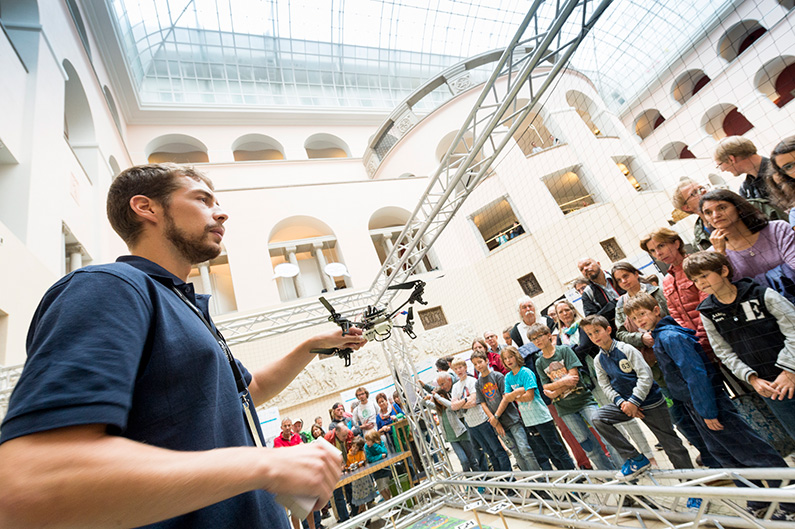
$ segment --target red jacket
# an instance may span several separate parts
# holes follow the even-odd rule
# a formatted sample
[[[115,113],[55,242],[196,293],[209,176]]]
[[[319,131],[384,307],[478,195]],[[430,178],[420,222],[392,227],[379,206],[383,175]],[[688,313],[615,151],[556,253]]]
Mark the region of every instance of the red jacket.
[[[345,449],[343,455],[343,459],[347,459],[347,454],[351,447],[354,437],[353,432],[349,430],[345,442]],[[339,448],[337,445],[336,433],[336,429],[331,429],[324,437],[325,440],[330,443],[335,447]]]
[[[707,338],[700,314],[697,309],[698,304],[709,296],[697,288],[693,282],[688,279],[680,265],[671,265],[663,281],[663,291],[670,314],[681,326],[694,330],[701,346],[710,359],[715,360],[715,356]]]

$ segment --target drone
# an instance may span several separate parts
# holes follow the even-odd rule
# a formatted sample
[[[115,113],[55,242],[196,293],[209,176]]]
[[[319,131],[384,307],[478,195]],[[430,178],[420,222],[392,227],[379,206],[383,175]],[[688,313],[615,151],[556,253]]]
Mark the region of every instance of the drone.
[[[384,341],[392,335],[392,329],[396,327],[403,330],[411,339],[417,338],[413,328],[414,318],[413,307],[409,306],[405,323],[401,326],[394,324],[393,319],[406,305],[418,303],[426,306],[428,302],[422,299],[425,283],[422,279],[394,285],[387,287],[388,290],[403,290],[414,289],[407,300],[392,312],[388,313],[386,308],[370,305],[364,310],[361,321],[351,321],[335,311],[333,307],[324,297],[320,297],[319,301],[331,314],[328,320],[341,327],[343,336],[347,334],[352,326],[363,330],[363,334],[368,341]],[[328,348],[326,349],[312,349],[310,353],[325,355],[335,355],[343,359],[346,367],[351,365],[352,348]]]

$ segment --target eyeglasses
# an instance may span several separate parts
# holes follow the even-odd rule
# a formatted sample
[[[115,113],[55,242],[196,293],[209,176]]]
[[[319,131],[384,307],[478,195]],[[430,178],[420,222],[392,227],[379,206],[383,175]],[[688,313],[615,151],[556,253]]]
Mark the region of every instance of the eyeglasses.
[[[703,186],[699,186],[699,187],[695,189],[687,196],[686,201],[688,201],[692,198],[698,196],[703,195],[707,193],[707,189]]]

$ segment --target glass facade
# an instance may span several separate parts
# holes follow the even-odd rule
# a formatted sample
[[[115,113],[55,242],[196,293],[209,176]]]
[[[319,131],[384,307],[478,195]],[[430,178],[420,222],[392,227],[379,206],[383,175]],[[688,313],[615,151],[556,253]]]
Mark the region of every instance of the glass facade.
[[[242,0],[233,2],[213,0],[106,0],[141,104],[150,105],[289,107],[389,111],[434,75],[468,57],[507,45],[524,17],[531,2],[516,0],[444,0],[431,3],[417,0]],[[592,78],[612,111],[618,112],[655,80],[673,60],[697,42],[730,4],[731,0],[685,0],[674,3],[663,0],[624,0],[613,3],[572,59],[572,66]],[[558,1],[544,2],[530,30],[544,31],[554,14]],[[445,86],[437,88],[417,112],[430,111],[452,96]],[[483,82],[490,72],[486,67],[472,79]]]

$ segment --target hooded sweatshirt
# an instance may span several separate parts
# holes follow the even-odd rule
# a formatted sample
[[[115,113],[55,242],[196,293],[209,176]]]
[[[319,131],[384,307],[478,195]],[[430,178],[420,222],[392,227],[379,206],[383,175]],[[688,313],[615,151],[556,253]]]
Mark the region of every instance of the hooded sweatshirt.
[[[695,331],[681,326],[669,315],[660,320],[652,332],[654,340],[654,351],[671,395],[676,399],[683,402],[691,402],[700,416],[706,419],[716,419],[718,414],[715,396],[716,392],[721,391],[721,383],[714,368],[707,358],[696,337]]]

